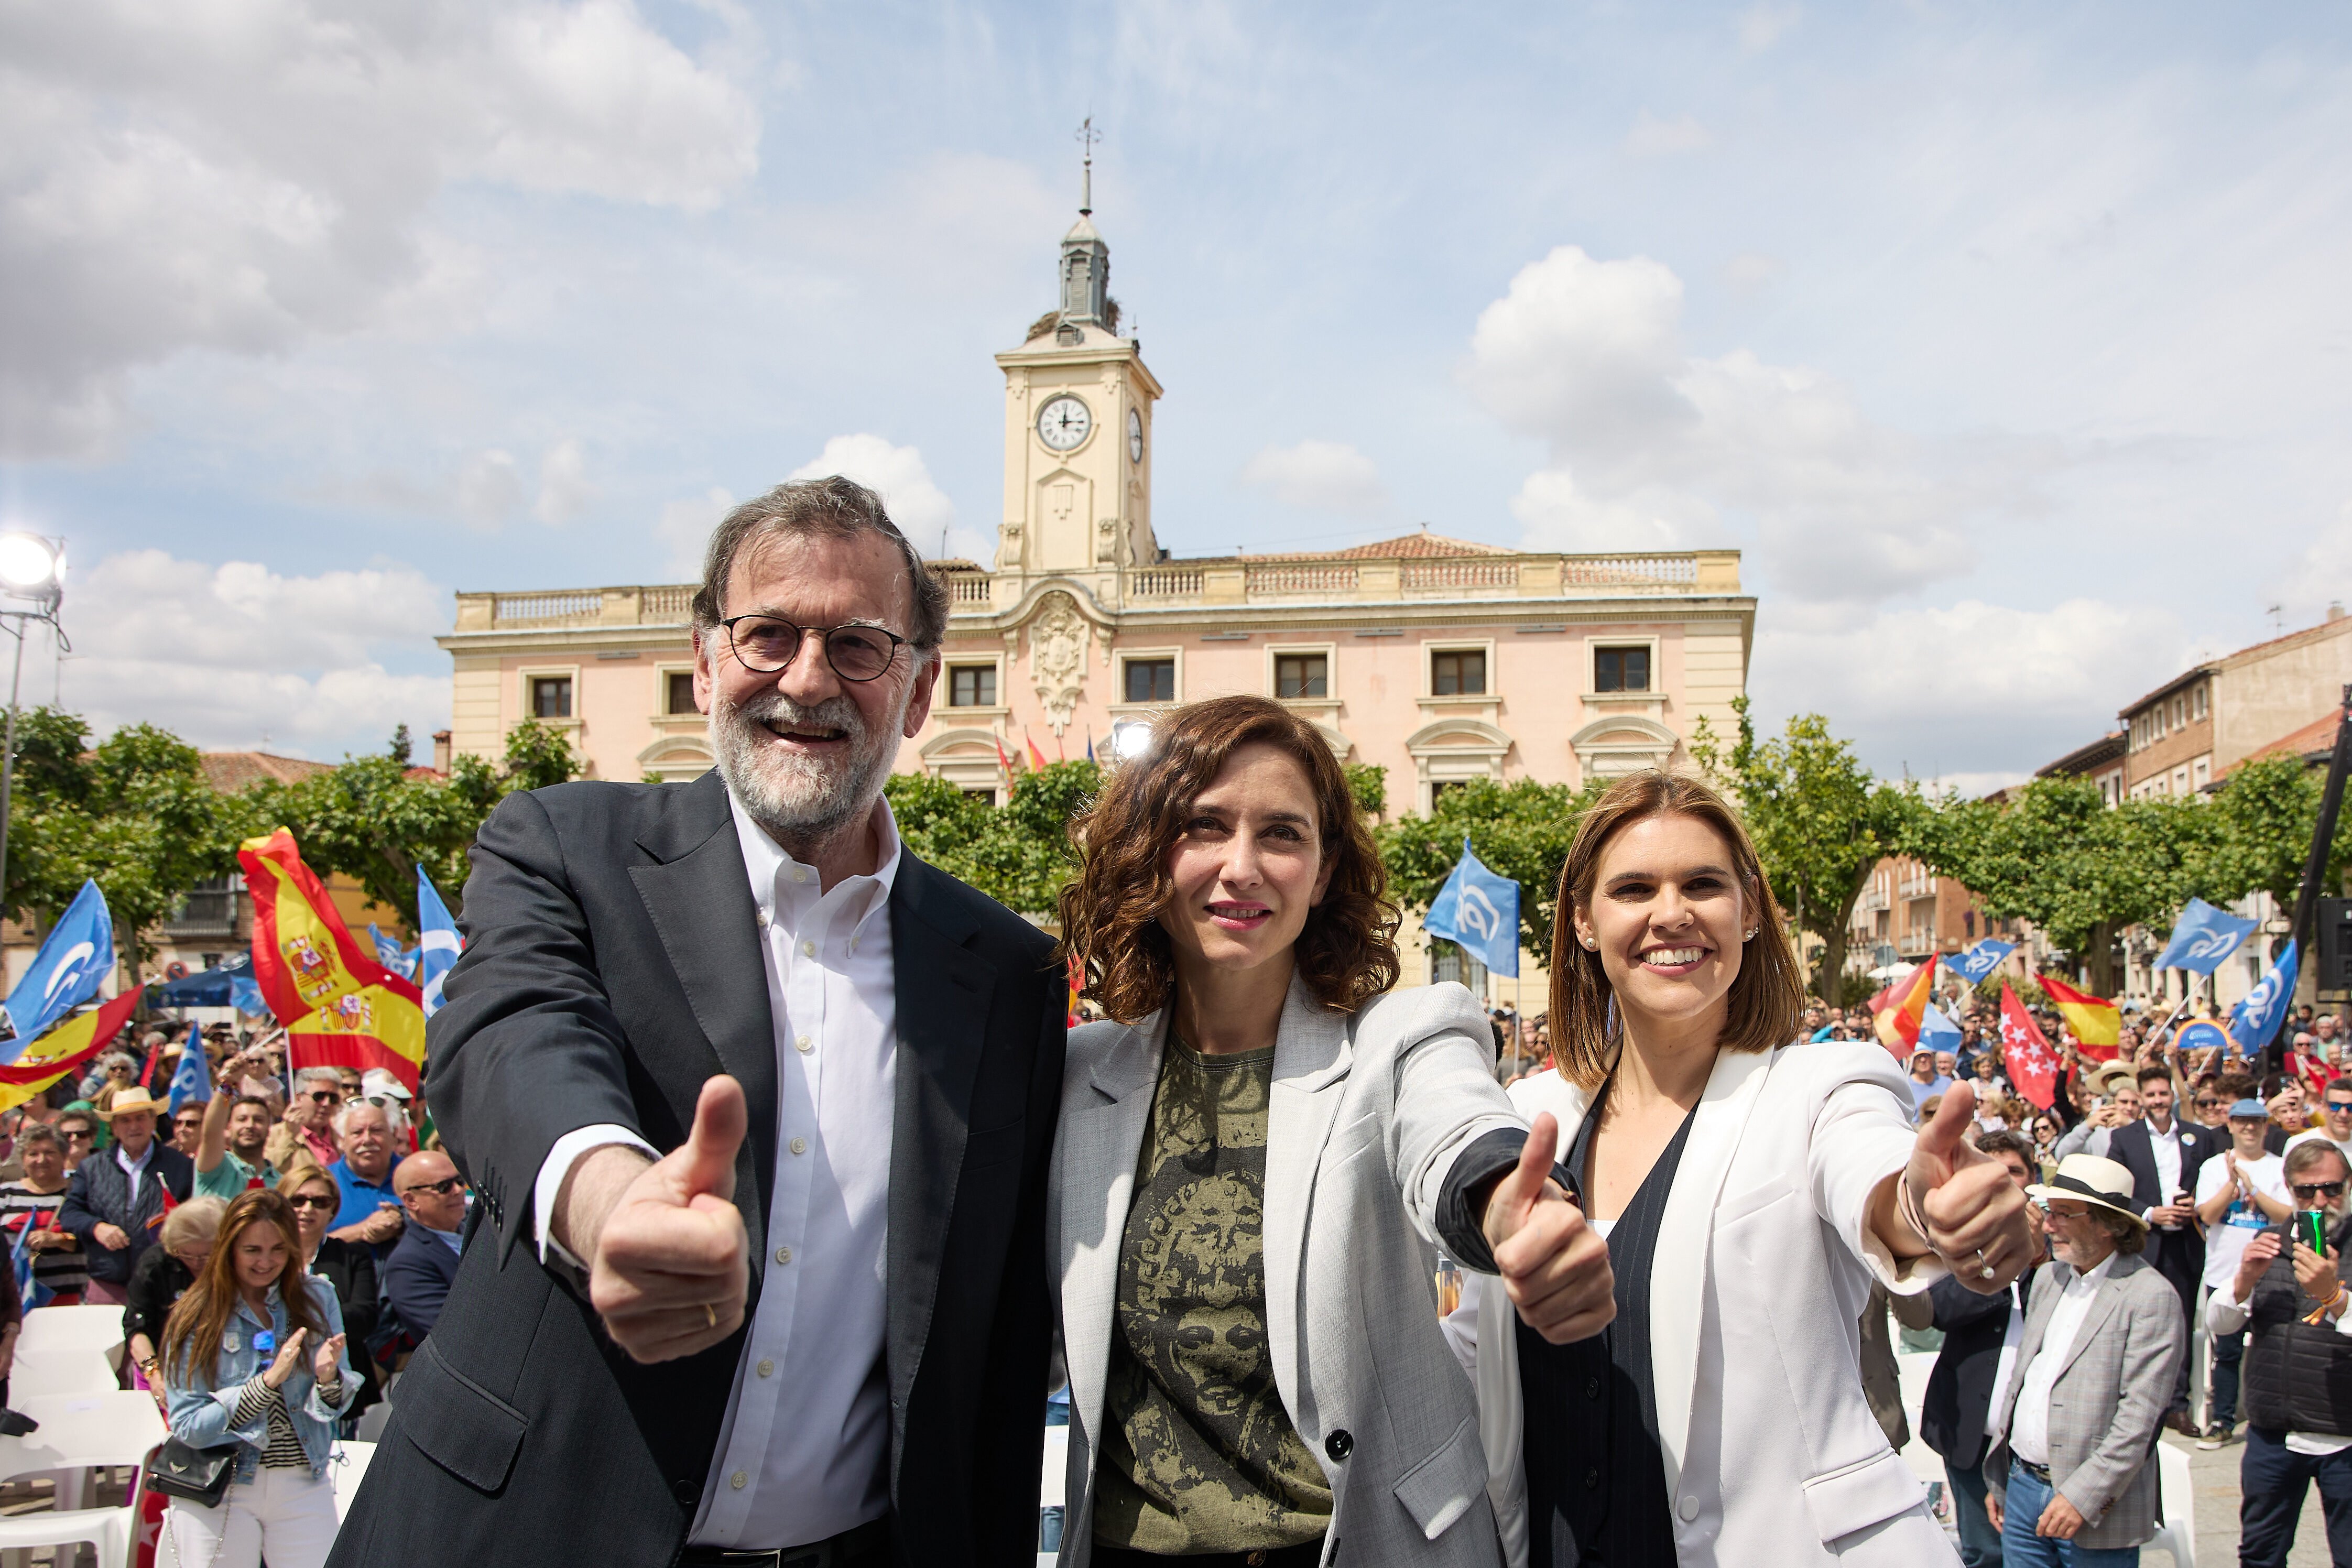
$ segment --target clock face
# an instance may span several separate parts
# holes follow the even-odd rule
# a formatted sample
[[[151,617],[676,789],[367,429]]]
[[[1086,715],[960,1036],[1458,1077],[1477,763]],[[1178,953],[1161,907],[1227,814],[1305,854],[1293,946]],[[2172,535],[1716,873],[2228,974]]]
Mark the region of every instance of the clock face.
[[[1144,450],[1144,440],[1142,422],[1138,410],[1130,409],[1128,414],[1127,424],[1128,449],[1131,463],[1140,465]]]
[[[1091,415],[1086,405],[1076,396],[1065,394],[1055,396],[1044,405],[1037,416],[1036,426],[1040,438],[1048,447],[1056,451],[1070,451],[1084,442],[1091,432]]]

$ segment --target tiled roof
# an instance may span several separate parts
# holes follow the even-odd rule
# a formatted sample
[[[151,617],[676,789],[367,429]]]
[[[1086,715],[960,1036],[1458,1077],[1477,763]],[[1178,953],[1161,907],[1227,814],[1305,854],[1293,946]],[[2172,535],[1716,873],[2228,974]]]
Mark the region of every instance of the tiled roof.
[[[1510,547],[1454,539],[1426,531],[1339,550],[1283,552],[1248,555],[1249,561],[1434,558],[1518,553]]]
[[[281,756],[260,752],[208,752],[201,753],[201,763],[208,784],[221,794],[236,794],[265,781],[291,784],[331,770],[332,764],[304,759]]]
[[[2351,617],[2332,615],[2330,619],[2237,650],[2231,653],[2193,666],[2118,710],[2119,717],[2129,715],[2200,676],[2250,658],[2263,652],[2293,642],[2315,640],[2322,637],[2352,632]]]
[[[2337,712],[2331,712],[2251,752],[2224,771],[2225,774],[2255,759],[2280,753],[2324,757],[2332,751],[2339,721]]]
[[[2125,736],[2121,731],[2111,731],[2037,770],[2036,777],[2076,776],[2085,774],[2103,764],[2119,760],[2125,753]]]

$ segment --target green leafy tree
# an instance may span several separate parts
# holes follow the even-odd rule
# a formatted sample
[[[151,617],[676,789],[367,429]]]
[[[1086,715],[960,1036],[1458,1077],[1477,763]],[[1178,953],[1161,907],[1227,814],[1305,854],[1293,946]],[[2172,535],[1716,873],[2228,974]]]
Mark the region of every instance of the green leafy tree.
[[[1520,942],[1529,952],[1549,953],[1554,924],[1560,873],[1581,816],[1601,792],[1597,782],[1582,790],[1521,778],[1507,784],[1476,779],[1440,793],[1429,816],[1410,816],[1377,830],[1376,837],[1396,896],[1407,907],[1424,913],[1459,860],[1465,833],[1481,862],[1521,886]]]
[[[1814,990],[1828,998],[1839,994],[1853,907],[1880,858],[1907,852],[1932,807],[1916,790],[1878,782],[1818,712],[1791,716],[1781,737],[1758,743],[1747,697],[1734,700],[1738,729],[1727,752],[1703,717],[1692,739],[1691,752],[1710,781],[1737,798],[1783,914],[1823,942]]]
[[[2278,753],[2244,762],[2230,773],[2205,807],[2213,818],[2195,875],[2197,895],[2221,904],[2255,891],[2268,892],[2282,911],[2293,910],[2316,823],[2325,774],[2293,753]],[[2339,816],[2326,882],[2340,888],[2347,861],[2352,859],[2352,812]]]
[[[1015,775],[1010,797],[1002,807],[966,795],[947,781],[922,775],[893,775],[885,788],[906,844],[918,855],[1016,910],[1050,918],[1064,886],[1075,876],[1078,863],[1068,826],[1100,789],[1102,772],[1096,763],[1055,762]]]
[[[1350,763],[1342,764],[1343,772],[1358,809],[1377,821],[1386,816],[1386,768],[1377,764]]]

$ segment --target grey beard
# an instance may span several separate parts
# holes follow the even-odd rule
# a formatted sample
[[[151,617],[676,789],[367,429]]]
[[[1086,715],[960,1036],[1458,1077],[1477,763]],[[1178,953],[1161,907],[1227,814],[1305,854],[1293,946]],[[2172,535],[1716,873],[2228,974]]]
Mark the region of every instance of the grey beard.
[[[772,689],[738,707],[721,690],[714,689],[708,729],[717,766],[724,781],[756,823],[797,859],[807,861],[845,830],[869,815],[895,757],[898,723],[877,734],[853,700],[843,694],[807,708]],[[813,759],[785,756],[772,749],[774,737],[764,726],[769,720],[841,730],[849,746],[845,763],[829,765]]]

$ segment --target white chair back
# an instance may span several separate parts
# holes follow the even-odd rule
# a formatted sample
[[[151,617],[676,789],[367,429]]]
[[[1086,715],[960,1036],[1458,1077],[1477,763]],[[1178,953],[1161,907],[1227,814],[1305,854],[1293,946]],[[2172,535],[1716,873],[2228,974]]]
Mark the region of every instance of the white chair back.
[[[345,1518],[364,1478],[376,1448],[375,1443],[352,1440],[338,1441],[329,1466],[328,1476],[332,1486],[334,1503],[339,1522]]]

